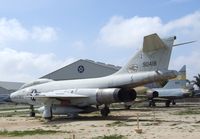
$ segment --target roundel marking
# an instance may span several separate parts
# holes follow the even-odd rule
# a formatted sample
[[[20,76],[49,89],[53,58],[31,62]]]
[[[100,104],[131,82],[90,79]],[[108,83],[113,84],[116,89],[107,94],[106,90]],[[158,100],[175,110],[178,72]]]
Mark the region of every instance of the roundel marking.
[[[81,65],[77,67],[79,68],[77,69],[79,73],[83,73],[84,71],[84,67],[85,66]]]
[[[36,89],[33,89],[30,95],[31,95],[31,100],[34,101],[35,101],[35,96],[39,94],[38,93]]]

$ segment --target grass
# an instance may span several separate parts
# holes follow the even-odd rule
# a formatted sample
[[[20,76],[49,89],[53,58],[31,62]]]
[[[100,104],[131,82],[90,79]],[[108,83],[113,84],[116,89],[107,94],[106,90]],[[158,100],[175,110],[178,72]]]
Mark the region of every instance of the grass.
[[[7,136],[16,137],[17,135],[17,137],[21,136],[25,136],[30,135],[28,136],[32,135],[30,136],[38,134],[42,135],[47,134],[53,134],[58,132],[62,132],[61,131],[51,130],[46,130],[38,129],[34,129],[36,130],[31,130],[17,131],[8,131],[6,130],[0,131],[0,136]]]
[[[200,114],[200,110],[199,112],[198,110],[189,108],[189,109],[184,110],[180,111],[174,113],[174,115],[189,115]]]
[[[115,134],[114,135],[104,136],[106,135],[98,137],[92,139],[126,139],[124,136]]]

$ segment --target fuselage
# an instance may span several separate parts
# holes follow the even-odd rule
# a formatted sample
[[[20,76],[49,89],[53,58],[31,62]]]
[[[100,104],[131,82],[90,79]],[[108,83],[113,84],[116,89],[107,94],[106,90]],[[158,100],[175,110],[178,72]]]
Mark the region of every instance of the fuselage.
[[[172,89],[158,88],[153,89],[158,92],[158,94],[159,98],[163,98],[174,99],[178,99],[188,97],[191,93],[188,89],[178,88]]]
[[[38,85],[31,86],[23,89],[21,89],[11,94],[11,97],[10,95],[12,101],[18,103],[27,103],[32,105],[40,103],[44,103],[43,102],[33,101],[28,97],[33,90],[37,90],[37,92],[47,93],[50,92],[57,90],[76,89],[80,88],[78,89],[89,88],[87,89],[96,88],[100,89],[103,88],[132,88],[151,82],[158,81],[166,79],[168,79],[176,77],[177,73],[176,71],[150,71],[146,72],[142,72],[126,74],[115,75],[115,74],[109,76],[98,78],[84,79],[74,80],[54,81]]]

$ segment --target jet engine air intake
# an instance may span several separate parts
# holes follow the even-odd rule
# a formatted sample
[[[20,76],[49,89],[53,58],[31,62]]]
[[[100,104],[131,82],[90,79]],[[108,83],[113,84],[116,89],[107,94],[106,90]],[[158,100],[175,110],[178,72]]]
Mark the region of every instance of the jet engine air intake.
[[[135,90],[133,89],[121,89],[115,88],[111,88],[109,89],[99,89],[99,90],[96,95],[96,99],[99,104],[108,104],[116,102],[129,102],[135,100],[137,95]]]

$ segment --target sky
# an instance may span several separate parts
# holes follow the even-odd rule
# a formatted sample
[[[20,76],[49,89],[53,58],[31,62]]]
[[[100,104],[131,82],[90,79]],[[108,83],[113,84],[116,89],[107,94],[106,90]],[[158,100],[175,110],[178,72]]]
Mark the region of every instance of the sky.
[[[177,39],[175,43],[195,40],[195,43],[176,47],[173,50],[169,68],[179,70],[183,65],[187,65],[187,77],[191,79],[200,72],[200,8],[200,0],[152,0],[150,1],[144,0],[60,0],[0,0],[0,81],[26,82],[36,79],[46,74],[80,59],[89,59],[106,63],[122,66],[134,55],[136,51],[142,47],[143,37],[152,33],[156,33],[162,38],[176,35]]]

